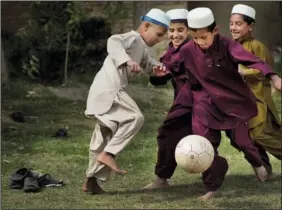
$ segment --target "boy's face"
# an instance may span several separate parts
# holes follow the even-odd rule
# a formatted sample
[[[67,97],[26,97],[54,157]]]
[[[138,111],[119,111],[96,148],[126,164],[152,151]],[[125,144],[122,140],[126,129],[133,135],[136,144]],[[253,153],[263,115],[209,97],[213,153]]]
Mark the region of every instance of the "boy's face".
[[[188,28],[182,23],[171,23],[169,28],[168,31],[168,37],[171,41],[174,47],[174,48],[178,48],[188,37]]]
[[[209,32],[206,28],[200,29],[199,29],[195,31],[190,30],[190,34],[193,39],[194,42],[198,44],[201,49],[208,49],[212,44],[214,40],[215,35],[219,32],[218,31],[217,27],[211,32]]]
[[[144,22],[143,29],[141,33],[142,36],[147,45],[150,47],[154,46],[156,44],[161,41],[163,37],[167,31],[167,29],[161,26],[154,24],[146,22]]]
[[[248,33],[252,31],[253,25],[253,24],[248,25],[247,22],[245,22],[242,15],[238,14],[232,14],[230,18],[230,22],[229,26],[230,32],[232,36],[233,39],[236,40],[244,36]]]

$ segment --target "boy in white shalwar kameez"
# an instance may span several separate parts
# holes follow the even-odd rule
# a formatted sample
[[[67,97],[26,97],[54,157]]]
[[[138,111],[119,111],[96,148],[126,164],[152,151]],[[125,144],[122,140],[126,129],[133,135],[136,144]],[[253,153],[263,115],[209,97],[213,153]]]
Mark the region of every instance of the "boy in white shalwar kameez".
[[[99,194],[104,192],[99,185],[97,181],[107,181],[113,170],[119,174],[126,174],[128,171],[121,170],[117,164],[114,158],[132,139],[143,125],[144,118],[140,110],[135,102],[128,94],[126,90],[128,83],[128,77],[143,70],[152,70],[157,75],[161,76],[167,73],[164,66],[153,58],[149,56],[148,49],[158,43],[165,34],[170,23],[170,18],[166,13],[158,9],[152,9],[144,16],[142,16],[142,21],[137,31],[133,30],[127,33],[114,35],[109,38],[107,44],[108,55],[106,58],[102,67],[95,77],[89,91],[85,116],[96,118],[97,122],[90,142],[89,161],[89,165],[86,174],[87,179],[83,186],[83,190],[95,194]]]

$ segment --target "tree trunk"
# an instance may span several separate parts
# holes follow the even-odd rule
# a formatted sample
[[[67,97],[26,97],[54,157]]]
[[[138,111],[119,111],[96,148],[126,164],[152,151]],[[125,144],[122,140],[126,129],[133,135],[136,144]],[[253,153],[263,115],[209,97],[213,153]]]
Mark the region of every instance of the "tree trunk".
[[[3,47],[2,40],[1,41],[1,85],[6,85],[8,84],[9,76],[7,67],[5,59]]]
[[[280,26],[277,28],[280,28],[280,35],[281,33],[279,43],[280,47],[282,47],[282,35],[281,31],[282,27],[282,20],[281,22],[282,16],[282,2],[279,2],[279,14]]]
[[[141,16],[145,15],[148,11],[150,7],[150,2],[146,1],[138,1],[140,2],[134,1],[133,4],[133,17],[134,17],[133,19],[134,23],[133,21],[134,28],[137,28],[141,22]]]

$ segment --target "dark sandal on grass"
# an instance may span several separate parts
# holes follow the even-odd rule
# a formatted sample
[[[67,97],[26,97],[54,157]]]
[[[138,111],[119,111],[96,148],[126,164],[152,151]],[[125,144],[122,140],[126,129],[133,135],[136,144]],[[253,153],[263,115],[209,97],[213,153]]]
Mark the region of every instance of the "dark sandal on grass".
[[[22,189],[24,186],[24,182],[25,178],[30,176],[30,170],[26,168],[22,168],[18,170],[14,173],[10,175],[10,188],[13,189]]]
[[[26,179],[25,177],[24,184],[24,192],[28,193],[29,192],[37,192],[41,189],[40,188],[39,184],[36,178],[32,177],[27,177]]]
[[[50,174],[45,174],[41,176],[38,179],[38,181],[41,187],[60,187],[65,185],[63,181],[61,180],[57,180],[53,178]]]

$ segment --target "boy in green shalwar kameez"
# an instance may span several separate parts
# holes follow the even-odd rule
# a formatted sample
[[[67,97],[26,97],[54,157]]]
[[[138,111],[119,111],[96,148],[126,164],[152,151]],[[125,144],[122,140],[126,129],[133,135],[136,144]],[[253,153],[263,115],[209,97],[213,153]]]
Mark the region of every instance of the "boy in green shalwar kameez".
[[[266,150],[281,161],[282,145],[282,132],[280,119],[271,95],[271,86],[270,81],[266,78],[256,69],[248,69],[240,64],[239,71],[252,91],[255,95],[257,99],[258,115],[249,121],[249,130],[251,138],[255,141],[255,143],[259,150],[264,161],[269,174],[269,179],[272,175],[272,168]],[[252,31],[255,20],[255,10],[247,5],[238,4],[233,7],[230,19],[230,31],[233,39],[241,43],[244,48],[263,60],[269,65],[273,66],[273,60],[265,45],[260,42],[253,37],[252,36]]]

